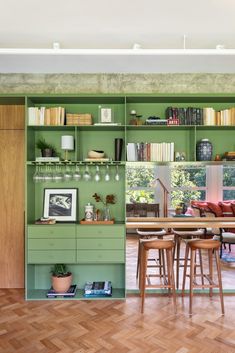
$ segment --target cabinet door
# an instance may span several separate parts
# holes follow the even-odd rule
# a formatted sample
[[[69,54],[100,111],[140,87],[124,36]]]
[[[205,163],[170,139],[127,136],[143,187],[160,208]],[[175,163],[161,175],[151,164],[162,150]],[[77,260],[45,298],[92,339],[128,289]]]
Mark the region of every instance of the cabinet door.
[[[124,250],[78,250],[77,253],[77,262],[80,263],[124,263],[125,261],[125,255]]]
[[[24,285],[24,130],[0,130],[0,167],[1,193],[0,212],[1,216],[0,239],[0,258],[1,265],[0,288],[22,288]],[[10,116],[7,118],[10,120]]]
[[[77,237],[80,238],[85,238],[83,237],[90,238],[120,238],[120,237],[124,238],[125,232],[125,230],[124,225],[107,225],[103,226],[97,225],[99,226],[93,225],[83,225],[77,227]]]
[[[74,250],[29,250],[28,253],[28,263],[31,264],[45,264],[64,263],[71,264],[76,262],[76,251]]]

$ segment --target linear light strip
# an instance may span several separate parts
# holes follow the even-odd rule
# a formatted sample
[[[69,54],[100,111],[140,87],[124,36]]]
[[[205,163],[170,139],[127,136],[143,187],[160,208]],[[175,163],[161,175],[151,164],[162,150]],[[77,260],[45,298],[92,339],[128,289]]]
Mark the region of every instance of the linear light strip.
[[[235,55],[235,49],[45,49],[11,48],[0,48],[0,55],[92,55],[110,55],[136,56],[155,56],[174,55],[199,56],[227,56]]]

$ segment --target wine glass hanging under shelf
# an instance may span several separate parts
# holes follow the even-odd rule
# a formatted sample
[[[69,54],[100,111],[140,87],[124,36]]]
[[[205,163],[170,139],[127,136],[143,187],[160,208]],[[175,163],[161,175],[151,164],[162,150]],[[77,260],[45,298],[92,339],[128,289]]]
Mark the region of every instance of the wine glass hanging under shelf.
[[[109,164],[105,163],[101,164],[93,163],[53,163],[35,163],[36,165],[35,171],[33,177],[33,181],[36,183],[44,183],[51,182],[55,183],[64,182],[72,182],[70,181],[79,182],[83,181],[88,182],[103,182],[107,183],[112,181],[117,182],[121,181],[121,176],[119,172],[119,167],[117,163]]]

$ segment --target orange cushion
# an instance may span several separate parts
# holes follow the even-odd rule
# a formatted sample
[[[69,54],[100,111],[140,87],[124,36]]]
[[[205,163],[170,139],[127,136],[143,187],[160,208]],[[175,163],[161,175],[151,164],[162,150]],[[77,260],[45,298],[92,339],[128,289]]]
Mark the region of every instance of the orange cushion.
[[[191,203],[191,205],[199,208],[203,208],[203,209],[207,207],[207,202],[205,201],[198,201],[192,200]]]
[[[231,204],[231,202],[227,201],[228,202],[224,201],[223,202],[219,202],[218,205],[221,207],[223,214],[226,213],[224,216],[230,217],[228,216],[233,216],[233,210]]]
[[[221,207],[216,203],[212,202],[207,202],[207,207],[213,212],[214,212],[217,217],[221,217],[223,216],[223,212]]]
[[[231,207],[233,211],[233,215],[235,216],[235,201],[232,201],[231,203]]]

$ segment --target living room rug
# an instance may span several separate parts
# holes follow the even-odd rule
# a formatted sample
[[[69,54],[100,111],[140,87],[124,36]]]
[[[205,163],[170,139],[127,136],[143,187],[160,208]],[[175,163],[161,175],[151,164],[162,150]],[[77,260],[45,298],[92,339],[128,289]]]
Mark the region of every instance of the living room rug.
[[[223,251],[221,259],[223,260],[221,261],[230,262],[235,262],[235,252],[233,251],[229,252],[225,251]]]

